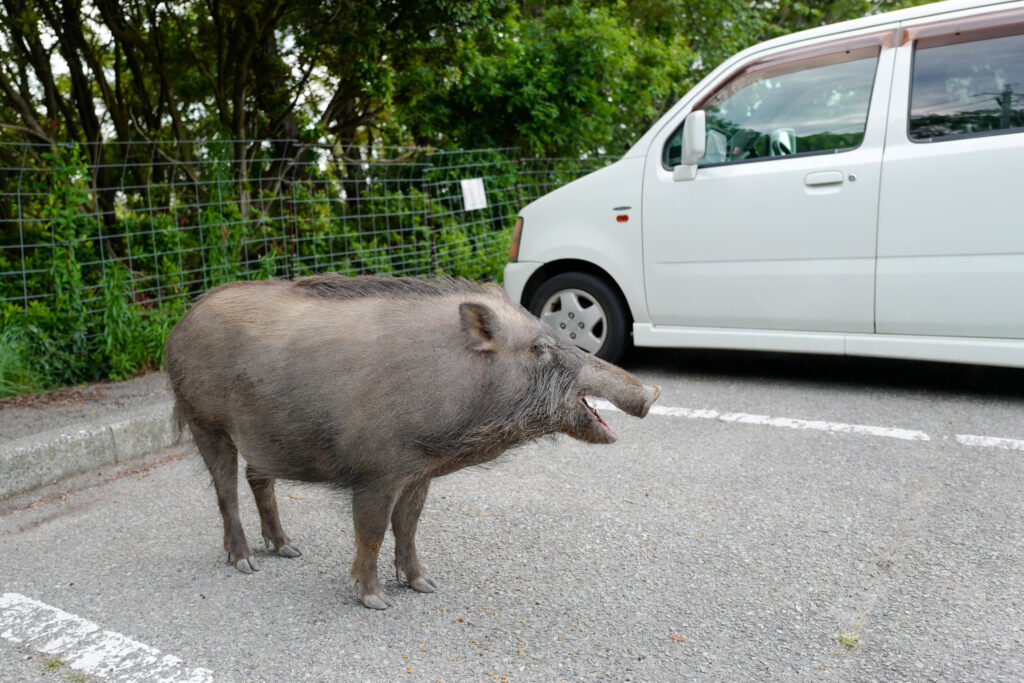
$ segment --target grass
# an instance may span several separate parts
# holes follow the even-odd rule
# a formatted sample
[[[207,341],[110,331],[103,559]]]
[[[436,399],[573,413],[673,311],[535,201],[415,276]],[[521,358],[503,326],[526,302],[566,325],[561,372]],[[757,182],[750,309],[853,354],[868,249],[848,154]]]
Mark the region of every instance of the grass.
[[[836,637],[837,641],[848,649],[855,649],[861,646],[861,636],[860,629],[866,615],[866,612],[860,616],[860,617],[851,631],[838,634]]]
[[[43,666],[44,670],[44,674],[49,673],[53,673],[61,669],[66,666],[66,662],[59,657],[52,657],[44,662]],[[91,675],[80,672],[67,672],[67,677],[76,683],[85,683],[93,678]]]
[[[837,641],[841,644],[850,649],[854,649],[860,646],[860,640],[861,636],[859,632],[859,626],[850,633],[842,633],[836,636]]]
[[[59,669],[65,665],[64,661],[58,657],[54,657],[49,659],[45,661],[44,666],[44,670],[47,672],[51,672],[55,671]]]
[[[21,327],[9,327],[0,334],[0,399],[20,394],[40,392],[46,388],[46,383],[44,379],[33,367],[33,363],[26,350],[25,333]]]

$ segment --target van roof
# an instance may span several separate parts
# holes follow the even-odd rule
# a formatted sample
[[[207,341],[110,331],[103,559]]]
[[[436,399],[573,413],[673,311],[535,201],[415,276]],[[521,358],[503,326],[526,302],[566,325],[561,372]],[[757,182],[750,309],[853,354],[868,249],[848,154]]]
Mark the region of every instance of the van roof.
[[[980,8],[1020,4],[1012,0],[949,0],[941,2],[935,2],[908,8],[870,15],[865,17],[808,29],[765,41],[754,46],[760,50],[773,48],[795,42],[882,25],[938,15]]]
[[[840,22],[792,33],[755,44],[733,55],[714,68],[694,89],[704,86],[708,80],[718,77],[721,70],[731,63],[742,60],[753,54],[774,49],[801,42],[884,25],[981,8],[1022,7],[1024,3],[1019,0],[947,0],[893,11],[870,15],[862,18]],[[646,154],[649,139],[656,131],[661,129],[660,124],[667,118],[675,115],[683,98],[647,130],[623,156],[628,157]]]

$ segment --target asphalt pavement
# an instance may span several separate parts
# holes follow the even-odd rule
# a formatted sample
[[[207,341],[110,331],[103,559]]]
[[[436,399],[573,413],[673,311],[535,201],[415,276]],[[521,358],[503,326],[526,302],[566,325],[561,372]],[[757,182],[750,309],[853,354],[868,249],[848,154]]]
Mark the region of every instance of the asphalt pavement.
[[[347,576],[355,545],[346,495],[321,487],[279,483],[278,496],[284,526],[304,555],[288,560],[262,551],[256,507],[242,483],[242,522],[263,566],[257,574],[243,576],[225,562],[214,492],[191,446],[174,446],[5,499],[0,505],[0,667],[4,680],[83,680],[83,676],[121,680],[270,681],[298,680],[538,680],[1020,681],[1024,676],[1024,375],[1013,370],[783,355],[652,351],[627,360],[627,367],[664,390],[654,412],[642,421],[613,411],[602,411],[621,439],[611,446],[590,446],[562,437],[538,441],[487,465],[434,480],[418,533],[421,560],[440,589],[424,596],[397,582],[390,568],[391,538],[381,551],[383,588],[396,605],[381,613],[362,608]]]

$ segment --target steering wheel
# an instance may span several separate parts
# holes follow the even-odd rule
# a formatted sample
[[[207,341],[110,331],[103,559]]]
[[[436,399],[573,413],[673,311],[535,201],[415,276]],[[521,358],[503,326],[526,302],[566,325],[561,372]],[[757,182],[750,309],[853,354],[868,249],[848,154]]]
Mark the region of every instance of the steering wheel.
[[[762,139],[768,137],[756,131],[748,129],[741,129],[734,134],[730,140],[728,148],[729,152],[729,160],[741,160],[759,157],[757,150]]]

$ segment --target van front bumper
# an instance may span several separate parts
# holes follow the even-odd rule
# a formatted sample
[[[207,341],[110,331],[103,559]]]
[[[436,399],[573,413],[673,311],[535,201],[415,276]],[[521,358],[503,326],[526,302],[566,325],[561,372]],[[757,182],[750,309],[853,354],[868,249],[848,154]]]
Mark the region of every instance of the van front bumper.
[[[524,290],[529,278],[544,264],[537,262],[511,262],[506,265],[504,269],[503,280],[503,286],[510,299],[514,302],[527,306],[529,302],[522,300]]]

